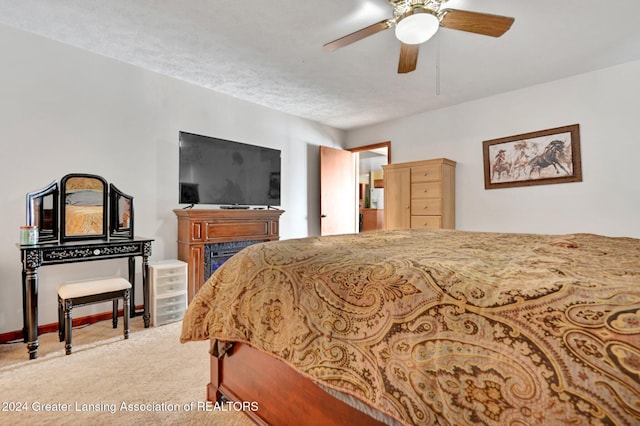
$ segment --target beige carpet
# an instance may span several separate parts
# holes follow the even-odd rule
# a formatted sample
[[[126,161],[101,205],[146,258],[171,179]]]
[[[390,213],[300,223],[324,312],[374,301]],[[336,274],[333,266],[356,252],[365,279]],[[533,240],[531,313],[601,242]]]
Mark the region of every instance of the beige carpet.
[[[179,343],[181,322],[146,329],[133,325],[129,341],[122,338],[121,324],[114,337],[81,345],[83,330],[74,331],[74,354],[64,356],[64,343],[57,342],[57,333],[44,334],[41,340],[50,344],[41,344],[41,357],[29,362],[25,344],[19,343],[10,351],[5,348],[0,361],[0,424],[35,425],[87,425],[118,424],[135,425],[230,425],[237,426],[254,425],[244,413],[218,407],[204,405],[209,368],[208,342]],[[21,348],[21,360],[15,359]]]

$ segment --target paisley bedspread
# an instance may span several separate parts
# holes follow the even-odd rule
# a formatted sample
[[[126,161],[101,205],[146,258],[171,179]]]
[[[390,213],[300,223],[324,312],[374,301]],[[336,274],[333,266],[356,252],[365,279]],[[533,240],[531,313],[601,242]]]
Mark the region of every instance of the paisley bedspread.
[[[215,339],[221,342],[243,342],[276,356],[323,386],[351,395],[404,424],[425,425],[533,425],[640,424],[640,240],[583,234],[555,236],[547,235],[481,233],[447,230],[403,230],[278,241],[250,246],[226,262],[205,285],[190,304],[183,325],[181,341]]]

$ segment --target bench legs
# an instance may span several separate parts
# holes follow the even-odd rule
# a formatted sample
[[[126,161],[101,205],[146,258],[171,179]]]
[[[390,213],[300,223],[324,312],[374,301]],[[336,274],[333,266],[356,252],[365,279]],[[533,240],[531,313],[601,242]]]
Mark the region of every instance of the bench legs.
[[[66,355],[72,354],[72,310],[74,306],[78,306],[93,303],[104,302],[109,298],[93,300],[88,302],[82,298],[75,299],[71,298],[62,300],[59,296],[58,301],[58,330],[59,340],[65,342],[65,351]],[[129,323],[130,317],[130,289],[125,289],[116,296],[112,297],[113,301],[112,323],[113,328],[117,328],[118,318],[118,302],[119,298],[123,298],[124,339],[128,339],[130,331]]]
[[[117,328],[118,320],[118,299],[114,299],[113,302],[112,325],[115,330]]]

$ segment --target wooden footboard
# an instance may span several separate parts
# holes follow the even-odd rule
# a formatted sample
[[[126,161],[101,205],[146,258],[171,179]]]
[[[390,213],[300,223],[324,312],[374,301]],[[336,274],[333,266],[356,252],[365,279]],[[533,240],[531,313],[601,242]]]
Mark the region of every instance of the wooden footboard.
[[[250,403],[258,409],[254,411],[244,410],[257,424],[271,425],[303,424],[365,426],[384,424],[326,393],[309,379],[301,375],[285,363],[244,344],[235,344],[232,350],[221,359],[211,356],[210,382],[207,391],[208,401],[216,401],[222,396],[231,401]]]

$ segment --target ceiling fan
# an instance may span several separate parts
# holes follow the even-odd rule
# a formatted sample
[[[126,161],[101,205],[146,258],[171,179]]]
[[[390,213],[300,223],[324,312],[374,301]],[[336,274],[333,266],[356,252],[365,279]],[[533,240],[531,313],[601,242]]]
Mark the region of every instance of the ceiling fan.
[[[419,49],[419,45],[430,39],[437,31],[441,27],[495,37],[499,37],[509,30],[515,18],[496,15],[452,9],[442,8],[450,0],[386,0],[393,6],[393,17],[378,22],[326,44],[322,48],[327,51],[332,51],[348,45],[384,30],[395,27],[395,35],[401,42],[401,48],[398,69],[398,73],[407,73],[416,70]]]

